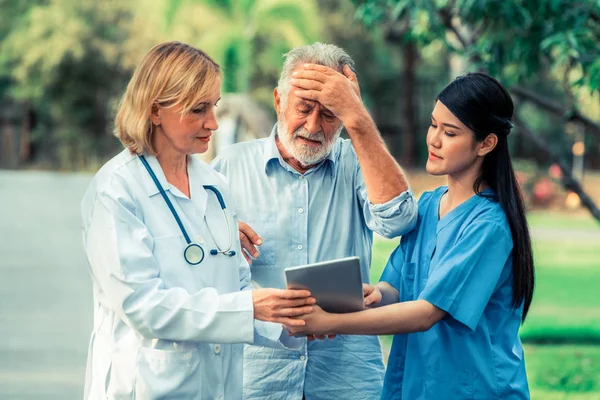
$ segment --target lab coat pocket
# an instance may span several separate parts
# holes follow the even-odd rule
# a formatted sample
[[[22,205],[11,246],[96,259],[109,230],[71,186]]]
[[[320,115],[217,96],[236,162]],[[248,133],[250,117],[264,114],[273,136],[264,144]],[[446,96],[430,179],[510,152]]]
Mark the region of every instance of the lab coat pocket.
[[[116,399],[121,400],[130,399],[134,399],[135,368],[137,356],[137,348],[130,350],[123,350],[113,353],[110,358],[110,365],[107,372],[105,380],[105,393],[107,399]]]
[[[169,398],[194,399],[198,398],[202,392],[202,380],[199,355],[196,348],[184,351],[162,350],[151,348],[141,347],[138,355],[135,388],[136,398],[148,399]]]

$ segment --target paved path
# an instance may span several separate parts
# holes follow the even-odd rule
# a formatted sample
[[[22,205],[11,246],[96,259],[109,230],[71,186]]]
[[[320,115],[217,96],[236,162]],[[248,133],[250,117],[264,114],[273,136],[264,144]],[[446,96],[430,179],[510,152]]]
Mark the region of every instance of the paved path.
[[[91,285],[81,243],[79,202],[92,175],[28,172],[0,171],[0,288],[0,399],[81,399],[88,340],[92,325],[91,308]]]

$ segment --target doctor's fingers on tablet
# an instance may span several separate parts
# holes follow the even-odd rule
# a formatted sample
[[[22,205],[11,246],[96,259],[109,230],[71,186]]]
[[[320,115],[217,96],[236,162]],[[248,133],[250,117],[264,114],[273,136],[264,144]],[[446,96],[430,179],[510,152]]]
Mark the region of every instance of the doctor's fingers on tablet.
[[[311,295],[309,291],[304,289],[276,289],[278,293],[279,297],[283,298],[284,299],[292,299],[307,298]]]
[[[279,300],[277,306],[280,308],[287,308],[300,307],[308,305],[312,305],[316,304],[316,299],[315,299],[311,297],[306,297],[308,298],[293,299],[287,300],[289,299],[283,299]]]
[[[306,306],[304,307],[282,308],[273,311],[271,315],[273,318],[288,317],[300,317],[307,314],[311,313],[314,309],[310,306]]]

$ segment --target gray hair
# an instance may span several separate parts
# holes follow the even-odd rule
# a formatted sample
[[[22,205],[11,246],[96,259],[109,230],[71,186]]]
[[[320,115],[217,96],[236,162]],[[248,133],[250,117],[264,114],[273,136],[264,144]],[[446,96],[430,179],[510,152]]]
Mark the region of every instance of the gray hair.
[[[354,62],[352,58],[341,48],[334,45],[317,42],[314,44],[298,47],[283,55],[285,60],[278,84],[278,91],[282,110],[285,110],[287,106],[287,100],[290,89],[290,85],[289,81],[291,73],[297,68],[299,64],[310,63],[323,65],[342,72],[344,65],[348,65],[352,71],[355,71]]]

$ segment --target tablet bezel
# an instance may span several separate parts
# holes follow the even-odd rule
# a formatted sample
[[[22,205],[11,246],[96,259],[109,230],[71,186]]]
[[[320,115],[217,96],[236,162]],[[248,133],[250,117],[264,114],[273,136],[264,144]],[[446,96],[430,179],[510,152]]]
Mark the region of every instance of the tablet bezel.
[[[365,309],[364,304],[361,269],[360,269],[360,258],[355,256],[287,268],[285,270],[286,288],[308,289],[316,300],[318,305],[325,311],[335,313],[345,313],[361,311]]]

